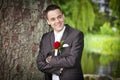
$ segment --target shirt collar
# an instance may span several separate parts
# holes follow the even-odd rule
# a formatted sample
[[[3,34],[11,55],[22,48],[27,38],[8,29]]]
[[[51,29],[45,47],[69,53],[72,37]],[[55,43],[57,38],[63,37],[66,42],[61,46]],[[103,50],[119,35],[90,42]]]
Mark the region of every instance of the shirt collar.
[[[54,29],[54,34],[57,35],[62,35],[64,32],[66,27],[64,25],[64,27],[60,32],[56,32]]]

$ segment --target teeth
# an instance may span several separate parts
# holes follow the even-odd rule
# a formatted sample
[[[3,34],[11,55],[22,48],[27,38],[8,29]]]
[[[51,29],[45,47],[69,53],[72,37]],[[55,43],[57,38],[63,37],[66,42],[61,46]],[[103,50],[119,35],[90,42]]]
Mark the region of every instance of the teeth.
[[[61,25],[56,25],[58,27]]]
[[[57,26],[60,26],[62,24],[57,24]]]

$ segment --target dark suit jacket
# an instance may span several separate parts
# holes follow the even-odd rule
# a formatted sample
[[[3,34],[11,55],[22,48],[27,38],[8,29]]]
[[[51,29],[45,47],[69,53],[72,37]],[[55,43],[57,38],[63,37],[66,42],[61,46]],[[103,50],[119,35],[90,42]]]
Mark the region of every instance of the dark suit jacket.
[[[53,56],[50,62],[51,63],[46,63],[45,60],[48,55],[48,53],[50,53],[53,48],[54,40],[55,40],[54,36],[54,32],[52,31],[45,34],[43,36],[40,43],[40,49],[39,54],[37,58],[37,62],[38,68],[39,70],[45,73],[45,80],[52,80],[52,73],[59,75],[60,79],[61,80],[84,80],[83,77],[83,73],[81,67],[81,58],[84,45],[84,37],[83,33],[70,27],[69,25],[66,25],[66,27],[61,40],[65,41],[64,42],[64,44],[68,44],[70,46],[68,47],[62,48],[61,50],[61,54],[60,54],[57,56]],[[64,68],[63,69],[62,73],[60,73],[60,68]]]

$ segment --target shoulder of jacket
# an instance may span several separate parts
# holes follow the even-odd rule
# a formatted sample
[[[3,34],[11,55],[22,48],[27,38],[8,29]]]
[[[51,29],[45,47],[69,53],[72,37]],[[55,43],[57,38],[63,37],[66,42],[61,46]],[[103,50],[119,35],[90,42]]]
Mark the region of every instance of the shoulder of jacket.
[[[51,32],[47,32],[42,35],[44,36],[50,36],[51,35],[53,31],[49,31]]]
[[[73,28],[69,26],[69,33],[72,34],[76,35],[81,34],[83,34],[83,32],[77,29]]]

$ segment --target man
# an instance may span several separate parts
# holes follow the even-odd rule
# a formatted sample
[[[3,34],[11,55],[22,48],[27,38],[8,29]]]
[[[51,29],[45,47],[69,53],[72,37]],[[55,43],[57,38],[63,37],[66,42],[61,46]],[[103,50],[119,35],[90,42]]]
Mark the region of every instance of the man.
[[[49,32],[44,34],[42,37],[40,44],[40,49],[39,54],[37,58],[37,62],[38,68],[39,70],[45,73],[45,80],[84,80],[83,75],[83,73],[81,67],[81,61],[82,53],[84,45],[84,37],[82,32],[74,29],[69,26],[64,24],[64,18],[65,18],[63,13],[61,9],[61,8],[56,5],[50,5],[46,8],[45,13],[47,22],[53,29],[53,30]]]

